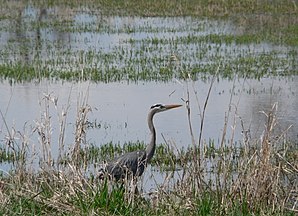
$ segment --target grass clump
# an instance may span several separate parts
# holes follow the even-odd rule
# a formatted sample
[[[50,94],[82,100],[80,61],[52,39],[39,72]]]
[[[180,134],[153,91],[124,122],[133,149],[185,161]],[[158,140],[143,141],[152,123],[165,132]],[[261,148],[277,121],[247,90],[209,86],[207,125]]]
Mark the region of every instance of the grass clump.
[[[19,160],[20,155],[19,157],[18,154],[19,156],[18,152],[16,155],[13,151],[9,151],[2,147],[0,147],[0,163],[7,162],[9,163],[15,161]]]

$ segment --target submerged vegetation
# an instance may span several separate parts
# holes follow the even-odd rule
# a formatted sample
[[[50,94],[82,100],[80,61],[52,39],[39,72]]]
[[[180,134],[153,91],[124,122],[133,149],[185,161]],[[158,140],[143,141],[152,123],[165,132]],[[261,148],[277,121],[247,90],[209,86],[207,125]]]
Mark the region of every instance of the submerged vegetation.
[[[42,1],[32,1],[20,4],[10,1],[4,1],[0,13],[0,31],[1,35],[0,54],[0,77],[11,82],[36,81],[45,78],[51,80],[92,80],[96,82],[116,82],[124,80],[133,81],[145,80],[170,81],[174,78],[185,79],[189,71],[193,79],[206,78],[215,70],[219,62],[227,62],[228,67],[224,67],[218,72],[218,77],[231,78],[235,76],[254,78],[258,79],[264,76],[297,75],[298,69],[297,60],[297,28],[298,24],[297,7],[295,1],[234,1],[149,1],[140,1],[136,3],[132,1],[93,1],[81,2],[53,1],[49,4]],[[8,32],[12,33],[9,37],[5,36]]]

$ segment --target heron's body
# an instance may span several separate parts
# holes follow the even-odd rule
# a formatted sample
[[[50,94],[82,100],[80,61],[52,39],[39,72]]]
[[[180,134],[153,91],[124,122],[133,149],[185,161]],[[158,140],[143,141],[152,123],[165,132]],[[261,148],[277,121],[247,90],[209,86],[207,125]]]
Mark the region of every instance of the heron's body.
[[[150,161],[154,154],[156,146],[156,133],[155,128],[153,122],[153,117],[156,113],[168,110],[174,108],[182,106],[180,105],[168,105],[156,104],[151,107],[148,116],[148,123],[149,129],[151,133],[151,140],[149,144],[146,148],[146,150],[139,150],[127,153],[120,156],[112,161],[107,165],[105,170],[110,176],[116,180],[122,179],[128,176],[140,176],[144,173],[145,168]]]
[[[127,176],[125,175],[141,176],[143,173],[146,166],[146,152],[141,150],[137,151],[135,151],[124,154],[117,158],[113,161],[108,164],[106,168],[108,173],[116,180],[123,179]]]

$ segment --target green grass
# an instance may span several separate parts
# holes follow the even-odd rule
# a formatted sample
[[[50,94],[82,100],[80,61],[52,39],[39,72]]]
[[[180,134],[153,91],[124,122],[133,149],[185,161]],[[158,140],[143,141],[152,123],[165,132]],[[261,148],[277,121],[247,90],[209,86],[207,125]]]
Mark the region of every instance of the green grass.
[[[80,149],[80,158],[84,164],[87,160],[87,164],[99,164],[105,161],[109,161],[120,155],[124,154],[128,152],[139,150],[145,150],[146,143],[142,142],[138,141],[139,142],[129,142],[122,145],[118,144],[115,144],[111,142],[103,145],[97,146],[91,143],[88,147]],[[158,167],[160,171],[166,170],[170,170],[175,171],[177,167],[180,167],[192,161],[193,147],[189,146],[189,147],[180,149],[176,149],[165,144],[161,144],[156,146],[155,155],[150,164],[154,167]],[[242,149],[237,147],[231,149],[227,147],[223,149],[215,148],[214,141],[210,140],[209,144],[204,147],[204,154],[206,158],[210,159],[215,157],[219,155],[226,155],[232,152],[238,157]],[[62,156],[60,163],[66,165],[72,161],[72,157],[66,155]],[[80,164],[83,165],[83,163]]]
[[[105,0],[93,1],[95,0],[90,0],[82,2],[80,1],[58,1],[54,0],[49,3],[42,1],[33,1],[32,4],[36,6],[54,6],[75,8],[80,7],[86,7],[92,11],[96,11],[99,8],[104,15],[120,15],[147,16],[200,16],[217,17],[230,16],[236,14],[246,14],[272,13],[297,14],[297,3],[289,0],[260,1],[254,0],[249,1],[245,0],[221,0],[217,1],[207,0],[202,0],[198,1],[192,0],[168,0],[162,1],[152,0],[148,1],[142,0],[137,2],[132,0],[124,1],[126,2],[115,0],[109,1]]]
[[[44,79],[54,80],[77,81],[91,80],[95,82],[117,82],[125,80],[136,81],[170,81],[174,78],[183,79],[188,79],[190,75],[193,80],[201,79],[212,76],[212,71],[215,71],[219,62],[225,62],[222,68],[216,76],[227,79],[232,79],[235,75],[241,78],[248,78],[259,79],[263,77],[298,75],[298,67],[296,59],[298,53],[294,51],[287,54],[287,57],[279,57],[283,54],[274,51],[269,53],[263,53],[257,55],[251,54],[236,57],[231,54],[223,55],[218,53],[203,55],[199,53],[194,53],[198,59],[202,58],[202,62],[212,60],[209,64],[199,62],[192,64],[192,59],[185,59],[185,63],[178,67],[171,64],[170,60],[156,56],[147,56],[146,53],[142,54],[142,59],[131,59],[130,62],[126,63],[127,67],[119,66],[107,66],[113,57],[110,57],[106,60],[101,58],[102,64],[106,66],[102,68],[86,68],[82,71],[74,69],[60,71],[56,69],[44,68],[37,66],[24,65],[21,63],[14,65],[0,65],[0,77],[5,80],[9,80],[12,83],[27,81],[36,81]],[[113,59],[113,64],[120,58],[118,54]],[[100,59],[100,55],[92,60]],[[204,50],[199,51],[204,53]],[[146,62],[151,62],[150,64]]]
[[[1,142],[0,147],[0,163],[6,162],[10,163],[21,160],[25,158],[24,152],[19,150],[12,150],[12,148],[7,148],[3,147],[7,144],[2,144]]]

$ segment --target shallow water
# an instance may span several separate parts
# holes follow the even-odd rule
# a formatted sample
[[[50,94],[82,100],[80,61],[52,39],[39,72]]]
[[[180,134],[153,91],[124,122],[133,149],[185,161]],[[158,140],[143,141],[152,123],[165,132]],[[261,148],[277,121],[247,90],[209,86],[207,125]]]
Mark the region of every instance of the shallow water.
[[[82,95],[88,93],[88,103],[92,109],[88,116],[89,121],[100,124],[99,128],[89,129],[87,135],[88,141],[98,146],[109,142],[120,143],[131,141],[149,141],[149,134],[146,121],[147,113],[151,105],[155,103],[184,103],[187,98],[187,86],[189,86],[191,110],[191,118],[196,139],[199,135],[200,121],[199,111],[193,88],[197,92],[200,108],[202,109],[210,84],[199,80],[193,83],[181,83],[180,81],[165,83],[150,82],[134,84],[120,83],[96,84],[87,82],[81,83],[50,83],[46,81],[38,84],[29,83],[12,86],[4,82],[0,87],[1,102],[0,107],[9,128],[13,127],[22,132],[24,125],[34,127],[34,121],[38,120],[45,110],[45,106],[38,104],[44,102],[43,96],[49,94],[58,98],[57,111],[52,103],[50,111],[53,123],[53,132],[52,136],[53,150],[58,148],[54,146],[58,138],[58,116],[67,105],[68,97],[70,96],[66,144],[73,143],[74,126],[78,101],[82,101]],[[287,137],[292,140],[297,140],[298,136],[297,113],[298,103],[297,99],[298,77],[293,77],[289,79],[263,79],[259,81],[251,80],[238,80],[234,82],[223,80],[214,83],[207,106],[203,132],[203,140],[214,139],[216,144],[221,139],[225,116],[228,112],[231,94],[234,85],[234,93],[232,94],[231,111],[228,127],[227,139],[230,139],[235,111],[237,106],[236,120],[235,141],[242,141],[240,118],[244,121],[245,130],[250,129],[250,135],[252,139],[258,139],[264,130],[265,116],[261,111],[268,112],[274,103],[278,104],[276,134],[292,126],[286,133]],[[171,140],[179,147],[192,145],[188,124],[186,108],[182,108],[159,114],[155,118],[158,137],[158,143],[164,143],[161,133],[167,140]],[[1,120],[1,134],[2,139],[7,132],[4,124]]]
[[[172,80],[172,74],[178,77],[184,72],[211,73],[214,68],[209,66],[223,62],[232,66],[228,69],[223,67],[224,76],[230,77],[234,74],[244,74],[248,71],[258,78],[258,73],[272,74],[293,74],[297,69],[297,47],[275,44],[265,41],[236,43],[218,39],[212,40],[214,35],[237,37],[245,33],[245,29],[249,29],[249,26],[241,26],[232,20],[211,20],[192,17],[108,17],[95,14],[83,10],[79,11],[68,9],[52,8],[40,9],[28,5],[19,10],[15,15],[15,19],[6,19],[0,20],[0,63],[10,65],[19,64],[32,66],[39,74],[46,70],[53,74],[60,71],[83,71],[83,69],[94,69],[101,75],[105,75],[110,78],[100,78],[100,81],[119,81],[128,79],[139,80],[161,79]],[[170,75],[161,74],[161,71],[170,67]],[[171,58],[174,54],[177,60],[174,68]],[[251,63],[242,63],[243,58],[251,59]]]

